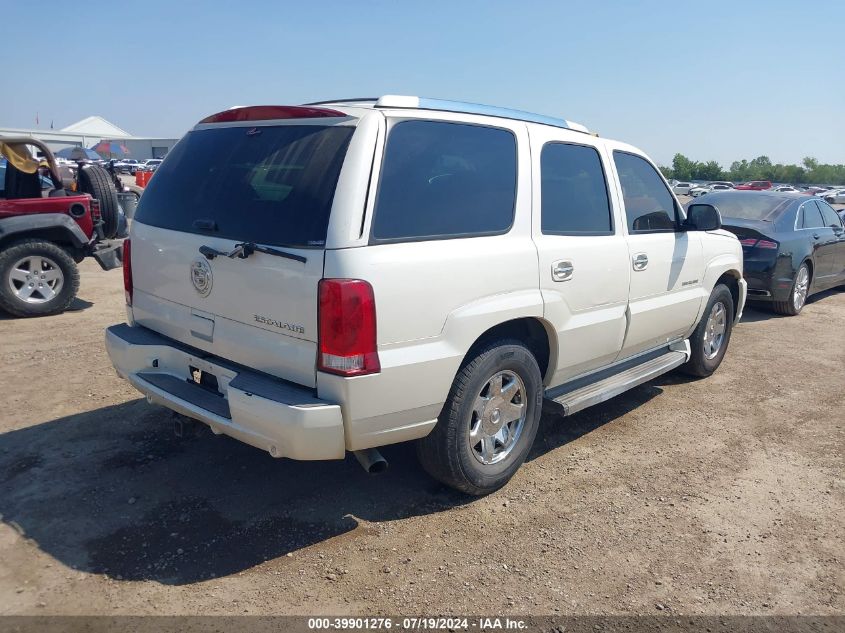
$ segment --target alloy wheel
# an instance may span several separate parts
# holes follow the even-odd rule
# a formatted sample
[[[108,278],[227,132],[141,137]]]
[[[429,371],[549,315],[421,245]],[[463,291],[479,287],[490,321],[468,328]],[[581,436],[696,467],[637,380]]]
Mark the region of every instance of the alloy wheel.
[[[525,426],[527,412],[526,391],[523,381],[514,371],[505,370],[496,373],[485,383],[474,402],[468,437],[471,452],[478,461],[486,465],[498,463],[507,458],[513,450]]]
[[[806,265],[802,265],[797,274],[792,296],[793,306],[796,312],[801,310],[806,301],[809,287],[809,272]]]
[[[11,268],[8,278],[8,283],[15,296],[20,300],[29,304],[42,304],[54,299],[60,292],[64,283],[64,276],[58,264],[48,257],[40,255],[31,255],[17,261]]]
[[[722,301],[718,301],[713,304],[705,327],[703,339],[704,353],[705,358],[710,360],[716,357],[724,343],[727,326],[727,311]]]

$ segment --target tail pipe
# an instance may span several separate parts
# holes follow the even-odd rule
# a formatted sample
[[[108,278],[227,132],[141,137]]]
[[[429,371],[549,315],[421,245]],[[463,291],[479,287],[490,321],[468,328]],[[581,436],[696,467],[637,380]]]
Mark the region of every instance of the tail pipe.
[[[388,463],[379,451],[374,448],[372,448],[352,452],[367,473],[374,474],[383,472],[388,468]]]

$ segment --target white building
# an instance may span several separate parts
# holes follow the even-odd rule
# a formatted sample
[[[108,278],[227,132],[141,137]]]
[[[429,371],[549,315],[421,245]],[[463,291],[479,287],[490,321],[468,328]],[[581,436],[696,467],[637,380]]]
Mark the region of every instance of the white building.
[[[90,148],[102,141],[114,142],[124,146],[130,151],[126,156],[140,160],[152,158],[163,158],[178,140],[171,138],[142,137],[134,136],[100,116],[90,116],[82,120],[58,130],[50,129],[24,129],[0,127],[0,137],[22,136],[36,138],[47,144],[54,152],[68,147],[79,146]]]

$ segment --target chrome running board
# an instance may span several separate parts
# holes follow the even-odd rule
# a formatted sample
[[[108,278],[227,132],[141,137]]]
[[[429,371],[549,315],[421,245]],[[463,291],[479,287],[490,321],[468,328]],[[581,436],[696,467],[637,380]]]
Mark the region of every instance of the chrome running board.
[[[561,389],[565,389],[566,385],[547,391],[543,407],[560,414],[569,415],[591,406],[608,400],[632,388],[642,384],[685,363],[689,357],[688,351],[668,351],[662,354],[630,367],[619,372],[577,388],[561,393]]]

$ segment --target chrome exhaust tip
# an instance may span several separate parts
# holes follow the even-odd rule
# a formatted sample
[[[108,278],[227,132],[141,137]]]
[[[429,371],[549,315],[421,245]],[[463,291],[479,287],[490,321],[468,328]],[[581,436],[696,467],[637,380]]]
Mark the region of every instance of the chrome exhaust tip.
[[[356,451],[352,451],[355,457],[367,473],[371,474],[375,474],[383,472],[388,468],[388,463],[378,450],[373,448]]]

